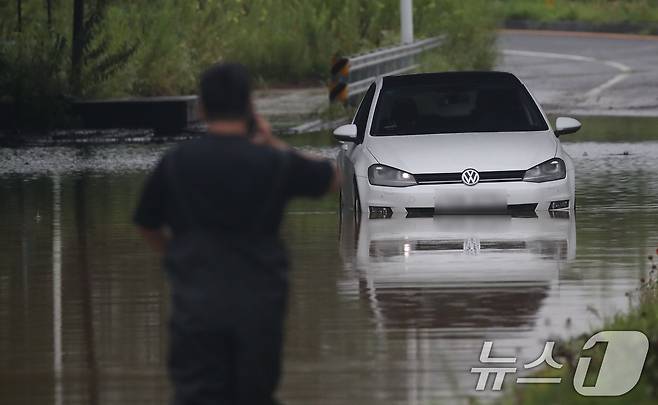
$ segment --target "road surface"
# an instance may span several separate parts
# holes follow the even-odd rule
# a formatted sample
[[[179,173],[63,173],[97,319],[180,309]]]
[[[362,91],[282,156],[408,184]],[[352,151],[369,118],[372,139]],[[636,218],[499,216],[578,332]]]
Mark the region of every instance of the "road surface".
[[[524,80],[533,93],[548,112],[593,115],[658,116],[658,37],[633,35],[581,33],[573,32],[502,30],[499,36],[500,57],[497,69],[515,73]]]
[[[515,73],[524,80],[547,112],[580,115],[658,116],[658,36],[651,36],[551,31],[513,30],[501,30],[498,43],[500,55],[496,69]],[[316,114],[326,108],[328,98],[326,88],[260,90],[256,95],[256,109],[274,121],[276,127],[287,128],[291,127],[312,130],[314,123],[322,122]]]

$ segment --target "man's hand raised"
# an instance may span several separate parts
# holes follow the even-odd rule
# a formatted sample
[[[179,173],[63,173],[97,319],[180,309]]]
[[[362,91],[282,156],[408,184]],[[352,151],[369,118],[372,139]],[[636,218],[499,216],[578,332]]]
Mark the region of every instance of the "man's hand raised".
[[[252,139],[252,142],[262,145],[266,145],[272,147],[283,150],[289,148],[289,146],[279,138],[273,135],[270,123],[266,119],[259,115],[254,116],[255,124],[255,133]]]

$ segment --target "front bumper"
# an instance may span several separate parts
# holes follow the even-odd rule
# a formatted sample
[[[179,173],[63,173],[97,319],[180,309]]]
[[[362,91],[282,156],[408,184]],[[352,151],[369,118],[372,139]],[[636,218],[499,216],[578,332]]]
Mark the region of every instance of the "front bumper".
[[[535,183],[519,181],[492,183],[481,183],[474,186],[469,186],[462,184],[425,184],[406,187],[388,187],[371,185],[366,177],[358,177],[357,182],[361,199],[361,205],[366,212],[371,207],[390,207],[394,214],[405,214],[409,211],[421,209],[430,210],[437,206],[437,196],[454,196],[458,197],[468,195],[470,200],[486,199],[490,195],[494,194],[503,196],[508,206],[525,207],[535,207],[535,211],[548,211],[553,201],[569,200],[568,208],[561,208],[565,210],[573,209],[574,203],[573,187],[567,179],[541,183]]]

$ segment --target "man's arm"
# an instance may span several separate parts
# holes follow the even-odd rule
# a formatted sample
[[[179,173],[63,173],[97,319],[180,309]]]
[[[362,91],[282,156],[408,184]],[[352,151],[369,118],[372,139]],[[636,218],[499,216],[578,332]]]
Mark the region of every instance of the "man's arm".
[[[253,139],[254,143],[265,145],[281,150],[287,150],[292,148],[288,144],[273,134],[271,130],[271,125],[261,115],[256,115],[255,119],[257,128],[256,134]],[[332,192],[336,192],[340,190],[341,186],[341,176],[338,166],[332,162],[333,174],[327,191]],[[308,159],[319,160],[324,160],[324,158],[310,153],[302,152],[297,152],[301,155]]]
[[[164,165],[163,158],[146,180],[134,214],[133,220],[137,228],[138,232],[152,249],[159,254],[163,254],[169,237],[166,226],[164,210],[165,192]]]
[[[276,149],[283,150],[287,150],[291,147],[285,142],[279,138],[273,135],[270,123],[260,115],[255,115],[254,119],[256,124],[256,129],[254,137],[252,138],[252,142],[256,144],[265,145],[269,146]]]

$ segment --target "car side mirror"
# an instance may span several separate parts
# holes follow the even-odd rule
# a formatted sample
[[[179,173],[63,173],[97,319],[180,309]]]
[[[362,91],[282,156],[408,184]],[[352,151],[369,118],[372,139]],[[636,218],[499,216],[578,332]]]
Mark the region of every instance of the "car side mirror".
[[[340,126],[333,131],[334,136],[338,141],[347,142],[356,142],[357,138],[357,126],[353,124],[348,124]]]
[[[556,120],[555,130],[554,132],[557,137],[564,135],[574,133],[581,129],[582,124],[577,120],[573,118],[565,117],[558,117]]]

